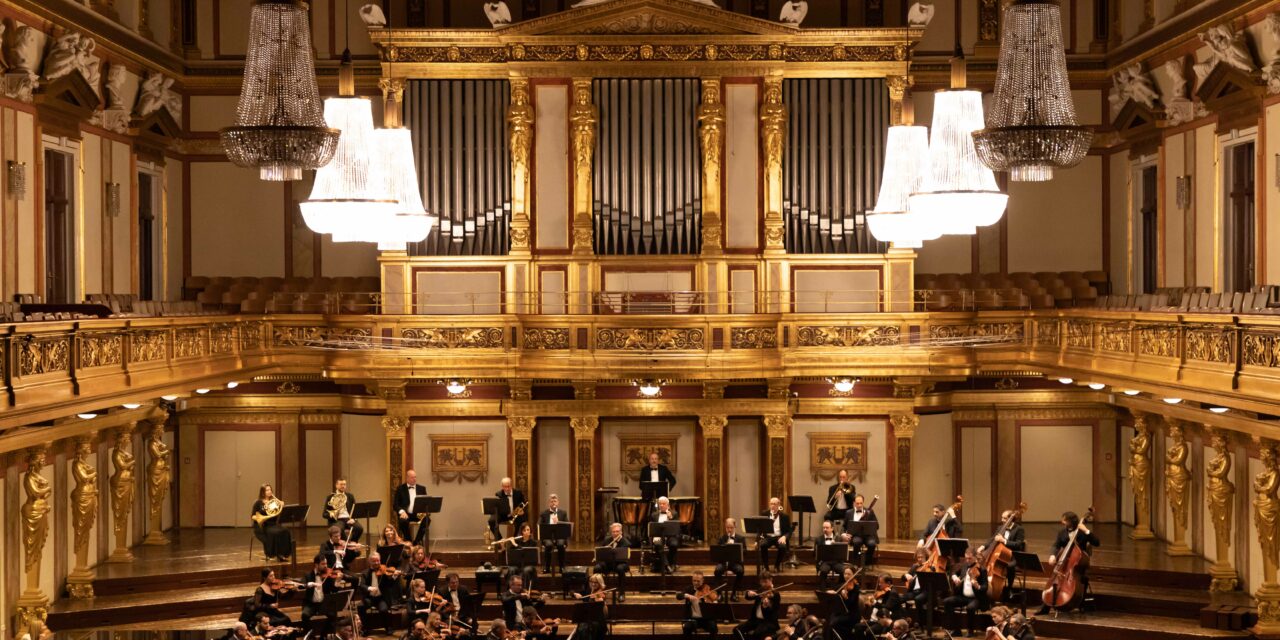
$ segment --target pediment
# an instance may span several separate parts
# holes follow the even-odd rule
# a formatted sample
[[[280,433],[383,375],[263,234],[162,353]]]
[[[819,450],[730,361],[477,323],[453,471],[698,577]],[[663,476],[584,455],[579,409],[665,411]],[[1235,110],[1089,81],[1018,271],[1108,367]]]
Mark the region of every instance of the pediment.
[[[797,28],[779,23],[752,17],[689,0],[608,0],[599,4],[577,8],[514,24],[495,31],[499,36],[640,35],[795,35]]]
[[[101,100],[88,82],[78,70],[74,70],[69,73],[52,81],[42,84],[39,88],[37,94],[37,103],[48,105],[53,101],[60,102],[59,107],[76,111],[81,111],[87,116],[99,107]]]
[[[1113,120],[1113,127],[1120,132],[1129,133],[1140,133],[1155,129],[1161,125],[1165,119],[1164,111],[1160,109],[1153,109],[1135,100],[1129,99],[1124,104]]]
[[[182,132],[181,127],[169,112],[168,107],[162,106],[146,116],[136,117],[129,123],[132,135],[145,135],[172,139],[180,137]]]
[[[1244,102],[1259,99],[1266,95],[1266,85],[1259,74],[1250,74],[1225,64],[1218,62],[1196,90],[1196,95],[1210,110],[1218,111],[1238,105]]]

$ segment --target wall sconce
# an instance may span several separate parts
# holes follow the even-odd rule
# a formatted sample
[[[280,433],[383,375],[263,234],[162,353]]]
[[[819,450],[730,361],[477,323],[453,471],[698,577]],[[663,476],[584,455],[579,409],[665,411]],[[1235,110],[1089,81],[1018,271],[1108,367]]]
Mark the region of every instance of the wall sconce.
[[[26,192],[26,163],[10,160],[7,161],[6,184],[7,193],[17,200],[24,199]]]
[[[109,217],[119,217],[121,210],[121,185],[117,182],[106,183],[105,201],[106,199],[106,212]]]
[[[1175,180],[1176,191],[1175,195],[1177,207],[1182,210],[1189,209],[1191,202],[1191,176],[1177,176]]]

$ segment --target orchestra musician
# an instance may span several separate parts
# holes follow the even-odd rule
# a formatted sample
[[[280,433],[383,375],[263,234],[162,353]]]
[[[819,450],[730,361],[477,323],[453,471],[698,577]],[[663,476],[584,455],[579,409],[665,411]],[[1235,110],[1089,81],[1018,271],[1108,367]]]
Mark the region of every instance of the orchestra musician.
[[[532,588],[537,575],[537,565],[527,565],[519,566],[509,565],[504,568],[506,576],[520,576],[525,584]],[[516,539],[508,541],[509,548],[534,548],[538,547],[538,541],[533,538],[532,526],[525,522],[520,528],[519,534]]]
[[[754,603],[750,614],[747,619],[735,628],[735,632],[745,639],[758,640],[763,640],[775,635],[779,629],[778,618],[780,614],[781,598],[780,593],[774,589],[773,574],[766,570],[761,573],[758,580],[761,591],[748,590],[745,595],[746,599]]]
[[[599,603],[602,608],[602,619],[608,619],[608,605],[604,603],[607,593],[604,576],[598,572],[591,575],[588,580],[589,593],[583,594],[573,593],[573,598],[585,603]],[[608,634],[608,627],[606,622],[591,621],[578,625],[573,635],[580,640],[603,640]]]
[[[544,560],[544,573],[551,573],[551,562],[552,550],[557,556],[559,572],[564,573],[567,539],[551,539],[543,538],[541,542]],[[567,511],[561,509],[558,495],[553,493],[548,500],[548,508],[539,515],[539,525],[553,525],[568,522],[569,518]]]
[[[401,537],[396,527],[388,522],[384,527],[377,543],[377,547],[402,546],[404,550],[402,554],[402,565],[409,560],[412,552],[413,544]]]
[[[344,539],[342,533],[342,528],[337,525],[328,527],[329,538],[320,544],[320,553],[325,555],[333,569],[349,569],[354,561],[359,557],[359,549],[363,546]]]
[[[902,640],[911,637],[911,632],[910,623],[904,619],[896,619],[892,624],[890,632],[886,637],[892,640]]]
[[[501,537],[498,530],[498,524],[513,523],[515,530],[518,531],[527,518],[524,511],[527,506],[523,492],[518,489],[513,488],[512,479],[504,476],[501,480],[501,489],[494,495],[499,499],[497,510],[489,519],[489,528],[492,535],[496,539]]]
[[[966,551],[964,559],[950,574],[954,593],[942,601],[944,609],[949,610],[964,608],[966,616],[966,627],[970,635],[976,635],[976,612],[988,608],[987,585],[987,570],[977,559],[976,553],[973,547],[969,547]],[[957,629],[951,635],[961,635]]]
[[[614,573],[617,577],[616,602],[625,602],[625,577],[630,568],[627,562],[617,561],[619,562],[596,562],[593,567],[593,574],[598,574],[602,576],[607,573]],[[630,542],[623,534],[621,524],[615,522],[610,525],[609,532],[601,541],[599,546],[613,548],[630,548]]]
[[[1001,605],[991,607],[989,614],[991,618],[991,624],[987,629],[985,633],[987,638],[999,637],[1002,640],[1006,637],[1009,625],[1009,619],[1012,613],[1009,608]]]
[[[1022,613],[1015,613],[1010,616],[1008,625],[1005,634],[1005,640],[1035,640],[1036,636],[1029,620]]]
[[[641,469],[639,481],[644,482],[666,482],[665,491],[661,491],[657,497],[667,497],[676,484],[676,478],[666,465],[660,463],[659,455],[655,452],[651,452],[648,457],[648,465]]]
[[[313,560],[313,568],[304,577],[304,591],[302,595],[303,602],[301,616],[302,623],[307,623],[312,617],[321,613],[323,602],[328,595],[337,591],[336,578],[336,573],[329,568],[324,554],[317,554]]]
[[[769,564],[768,559],[768,551],[770,547],[776,547],[775,572],[781,572],[781,564],[789,552],[788,537],[791,530],[791,522],[789,516],[781,510],[781,500],[773,496],[769,501],[769,508],[760,514],[770,518],[772,522],[772,531],[760,536],[757,542],[761,566],[767,568]]]
[[[407,604],[408,615],[412,618],[425,618],[432,610],[436,603],[436,599],[432,593],[427,591],[425,581],[419,578],[415,578],[410,583],[409,596]]]
[[[923,547],[926,539],[935,531],[944,517],[947,517],[946,523],[943,530],[949,538],[958,538],[963,536],[963,527],[959,520],[958,515],[953,513],[948,517],[948,509],[945,505],[939,504],[935,504],[932,508],[932,514],[930,519],[923,530],[922,537],[918,540],[917,547]]]
[[[412,514],[413,505],[417,498],[429,495],[423,485],[417,484],[416,472],[412,469],[405,471],[405,483],[398,486],[394,495],[392,507],[398,518],[398,526],[401,537],[407,540],[416,540],[412,534],[411,525],[419,522],[418,516]],[[423,514],[418,533],[422,534],[429,521],[429,514]]]
[[[1002,523],[1007,520],[1011,523],[1003,535],[998,531],[985,543],[978,548],[978,554],[981,555],[997,543],[1002,543],[1012,551],[1021,552],[1026,551],[1025,531],[1020,522],[1020,514],[1013,510],[1005,510],[1001,515],[1000,519]],[[1016,574],[1016,564],[1010,564],[1007,568],[1007,576],[1004,590],[1001,596],[1002,600],[1009,601]]]
[[[284,505],[283,501],[275,495],[271,484],[265,483],[260,486],[258,500],[253,504],[252,513],[254,535],[261,543],[267,558],[283,562],[293,553],[292,533],[278,523],[278,516]]]
[[[682,626],[683,636],[687,639],[692,638],[699,629],[709,632],[711,640],[716,640],[718,629],[714,618],[704,617],[701,606],[705,602],[716,602],[718,595],[704,580],[704,575],[698,571],[692,573],[691,585],[676,595],[678,600],[684,603],[684,616]]]
[[[522,619],[524,608],[536,608],[542,604],[542,600],[534,596],[534,592],[526,592],[524,588],[524,582],[520,575],[512,575],[509,580],[507,591],[501,595],[501,602],[505,621],[509,627],[514,627],[517,621]]]
[[[361,608],[367,610],[375,609],[381,613],[388,611],[390,607],[399,602],[400,598],[400,591],[399,580],[401,573],[397,568],[382,565],[380,555],[376,552],[371,552],[368,558],[368,565],[362,585],[363,594]]]
[[[411,574],[415,575],[420,573],[447,568],[448,566],[433,559],[424,546],[413,546],[409,555],[409,561],[406,571]]]
[[[491,621],[489,630],[485,636],[486,640],[509,640],[512,634],[509,630],[506,622],[502,618],[498,618]]]
[[[471,605],[471,595],[468,589],[461,584],[460,576],[454,572],[450,572],[446,577],[446,588],[443,594],[446,610],[451,606],[455,616],[473,628],[475,627],[475,620]]]
[[[928,592],[923,589],[918,579],[917,574],[928,561],[930,553],[924,547],[918,547],[915,553],[914,562],[904,575],[904,581],[907,587],[904,597],[904,601],[913,602],[918,611],[924,608],[928,600]]]
[[[854,485],[848,481],[848,472],[842,468],[837,475],[837,482],[828,488],[827,501],[826,503],[828,510],[823,519],[838,522],[845,520],[847,510],[852,506],[853,497],[856,493]]]
[[[779,627],[778,638],[785,637],[798,640],[804,637],[810,632],[820,627],[820,622],[816,616],[811,616],[804,607],[798,604],[793,604],[787,607],[785,622]]]
[[[849,535],[845,533],[836,534],[831,520],[827,520],[822,523],[822,534],[814,543],[822,546],[845,543],[849,543]],[[817,574],[821,583],[825,584],[831,575],[843,571],[847,563],[835,561],[821,561],[816,563]]]
[[[261,572],[261,582],[255,591],[253,597],[253,608],[259,615],[260,620],[262,615],[267,616],[269,623],[273,626],[288,625],[292,622],[291,618],[280,610],[279,602],[283,585],[282,581],[277,578],[274,570],[265,567]]]
[[[714,574],[717,580],[723,584],[726,576],[732,576],[733,580],[730,595],[730,601],[737,601],[737,593],[741,591],[741,582],[746,569],[742,563],[718,563],[714,569]],[[724,533],[717,541],[718,545],[736,544],[745,546],[747,540],[736,531],[736,520],[732,518],[727,518],[724,523]]]
[[[271,622],[271,617],[264,613],[259,615],[254,632],[255,637],[265,639],[273,639],[280,640],[296,637],[298,630],[284,625],[276,624]]]
[[[233,627],[230,638],[233,640],[254,640],[255,636],[251,634],[246,623],[242,621],[237,621]],[[29,632],[22,640],[44,640],[45,636],[39,633],[33,634]],[[51,631],[47,637],[52,637]],[[37,620],[32,623],[40,623]]]
[[[835,590],[828,590],[827,593],[835,595],[839,597],[844,606],[843,610],[837,609],[831,612],[828,626],[843,638],[849,638],[853,637],[854,628],[861,619],[861,612],[859,596],[859,587],[854,568],[850,566],[845,566],[842,571],[842,584]]]
[[[350,517],[356,501],[355,496],[347,491],[347,479],[340,478],[335,481],[334,492],[326,497],[324,515],[328,525],[340,525],[343,529],[342,534],[353,542],[358,542],[363,534],[363,527],[356,519]],[[349,536],[347,530],[351,530]]]
[[[1074,512],[1068,511],[1063,513],[1060,522],[1064,526],[1058,532],[1053,545],[1052,552],[1048,558],[1046,570],[1051,572],[1059,556],[1063,550],[1070,542],[1072,533],[1079,529],[1074,542],[1086,556],[1091,555],[1091,547],[1100,546],[1101,540],[1086,527],[1081,527],[1080,517]],[[1087,593],[1089,581],[1087,574],[1087,564],[1077,565],[1079,573],[1080,587]],[[1049,614],[1049,608],[1046,604],[1038,611],[1039,615]]]
[[[876,589],[870,600],[871,604],[871,618],[877,620],[882,618],[895,619],[901,616],[905,597],[894,589],[892,577],[885,573],[878,578]],[[889,629],[884,629],[879,631],[872,632],[883,635]]]
[[[410,625],[410,629],[402,640],[429,640],[428,628],[425,621],[421,619],[414,619]]]
[[[679,546],[679,536],[654,537],[651,541],[656,561],[653,569],[655,573],[666,575],[674,572],[677,568],[676,557]],[[679,522],[678,515],[671,510],[669,498],[664,496],[657,499],[657,507],[650,515],[650,521],[654,523]]]
[[[530,607],[523,610],[523,618],[515,628],[522,633],[525,640],[550,640],[556,637],[558,630],[559,619],[544,619],[535,608]]]
[[[851,559],[861,556],[863,566],[875,564],[875,552],[879,542],[878,533],[872,532],[865,536],[851,535],[849,539]],[[848,523],[853,522],[878,522],[877,516],[874,511],[866,507],[864,496],[859,494],[854,497],[852,507],[845,513],[845,530],[847,531],[851,528]]]

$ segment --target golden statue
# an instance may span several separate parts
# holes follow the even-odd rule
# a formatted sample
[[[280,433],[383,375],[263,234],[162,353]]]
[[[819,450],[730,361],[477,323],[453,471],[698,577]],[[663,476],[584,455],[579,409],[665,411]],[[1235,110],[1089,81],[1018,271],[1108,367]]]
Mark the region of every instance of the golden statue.
[[[593,236],[592,221],[592,165],[596,135],[596,128],[599,118],[598,110],[592,103],[592,81],[585,79],[575,79],[573,83],[573,104],[569,115],[573,158],[574,208],[572,249],[577,254],[589,254],[593,252],[592,241]]]
[[[787,119],[787,110],[782,100],[782,84],[781,79],[771,79],[766,80],[766,89],[763,103],[760,109],[760,115],[762,139],[765,155],[766,173],[773,170],[781,171]]]
[[[27,459],[28,467],[21,480],[27,497],[21,509],[25,558],[24,567],[29,577],[35,575],[38,581],[40,563],[48,532],[48,514],[50,510],[49,498],[51,493],[50,482],[40,474],[45,462],[45,450],[41,448],[29,452]]]
[[[1173,522],[1171,552],[1185,548],[1184,536],[1186,532],[1189,514],[1189,493],[1190,473],[1185,465],[1190,451],[1184,436],[1182,427],[1174,423],[1169,426],[1169,439],[1170,445],[1166,452],[1165,461],[1165,487]]]
[[[150,457],[147,469],[150,529],[146,542],[150,544],[163,544],[167,542],[162,532],[162,517],[164,500],[168,492],[171,479],[171,471],[169,459],[170,449],[163,441],[164,427],[162,421],[156,423],[151,432],[147,445]]]
[[[715,80],[710,80],[702,82],[702,101],[697,110],[697,119],[699,123],[699,134],[704,156],[704,166],[710,171],[714,170],[718,179],[720,167],[720,154],[725,123],[725,109],[720,97],[720,82]]]
[[[1277,489],[1280,485],[1280,473],[1277,469],[1276,450],[1268,443],[1264,443],[1259,451],[1260,461],[1264,469],[1255,476],[1253,488],[1256,495],[1253,501],[1254,509],[1254,519],[1258,534],[1258,539],[1262,552],[1263,570],[1262,574],[1263,584],[1276,584],[1277,561],[1280,557],[1280,500],[1277,496]]]
[[[1230,561],[1230,554],[1233,505],[1236,488],[1229,478],[1231,467],[1231,460],[1228,450],[1228,438],[1220,432],[1213,432],[1210,439],[1210,445],[1217,455],[1207,463],[1206,472],[1208,477],[1207,498],[1208,508],[1215,535],[1216,561],[1210,572],[1213,577],[1210,590],[1215,592],[1235,590],[1237,578]]]
[[[93,454],[93,444],[91,439],[82,439],[77,442],[75,458],[72,468],[72,474],[76,484],[71,493],[71,504],[73,512],[74,546],[78,553],[81,548],[87,549],[90,534],[96,520],[99,498],[97,484],[98,472],[91,462]]]
[[[512,213],[510,233],[511,247],[518,250],[528,250],[530,243],[528,210],[529,212],[530,166],[533,145],[534,127],[536,114],[531,104],[528,78],[511,78],[511,100],[507,114],[508,135],[512,167]]]
[[[1146,416],[1142,414],[1135,414],[1134,428],[1136,433],[1130,440],[1130,462],[1129,471],[1131,488],[1133,493],[1136,515],[1135,530],[1132,536],[1136,539],[1149,539],[1154,537],[1149,525],[1151,509],[1150,500],[1150,473],[1151,469],[1150,454],[1150,432],[1146,423]]]
[[[127,427],[118,432],[116,442],[111,454],[114,468],[114,472],[110,479],[116,548],[112,556],[120,560],[124,560],[130,557],[128,536],[130,512],[132,508],[134,492],[134,475],[135,461],[132,451],[132,433]]]

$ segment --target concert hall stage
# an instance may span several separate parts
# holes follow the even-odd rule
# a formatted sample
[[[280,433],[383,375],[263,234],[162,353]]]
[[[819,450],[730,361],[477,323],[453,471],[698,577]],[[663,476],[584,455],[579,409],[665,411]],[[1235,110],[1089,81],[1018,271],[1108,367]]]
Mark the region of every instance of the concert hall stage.
[[[170,532],[170,546],[137,546],[133,563],[99,565],[94,586],[97,597],[89,600],[60,599],[50,607],[48,622],[52,629],[173,630],[225,630],[233,624],[245,599],[252,595],[265,562],[255,539],[250,557],[250,529],[183,529]],[[1168,557],[1162,541],[1134,542],[1128,538],[1129,528],[1100,524],[1094,529],[1104,544],[1095,550],[1090,573],[1094,600],[1090,611],[1038,617],[1034,625],[1040,637],[1079,640],[1190,640],[1200,638],[1243,637],[1245,633],[1201,628],[1201,609],[1210,603],[1208,563],[1200,558]],[[681,610],[671,592],[687,585],[693,569],[711,573],[708,549],[704,546],[680,549],[680,573],[665,577],[641,571],[637,550],[632,552],[632,575],[627,579],[627,602],[610,607],[616,634],[678,639]],[[477,540],[433,540],[433,554],[472,587],[476,568],[496,557]],[[783,604],[800,603],[822,616],[814,591],[817,585],[812,551],[799,550],[796,558],[807,564],[785,569],[775,585],[792,585],[783,590]],[[910,563],[915,540],[883,540],[872,574],[887,572],[898,578]],[[283,575],[301,578],[325,533],[322,528],[310,528],[299,536],[298,567],[284,566]],[[549,594],[546,617],[568,617],[572,604],[560,599],[561,578],[540,575],[536,588]],[[1026,526],[1029,550],[1047,555],[1057,525],[1031,524]],[[478,616],[483,627],[501,612],[490,586]],[[570,546],[567,565],[587,565],[592,554],[588,545]],[[1246,593],[1238,592],[1213,598],[1215,604],[1245,607],[1251,602]],[[1043,575],[1029,577],[1029,610],[1038,609]],[[299,611],[297,596],[285,601],[285,609],[296,621]],[[966,523],[970,532],[990,532],[992,525]],[[754,586],[754,571],[749,563],[744,588]],[[734,614],[745,617],[748,606],[738,604]]]

